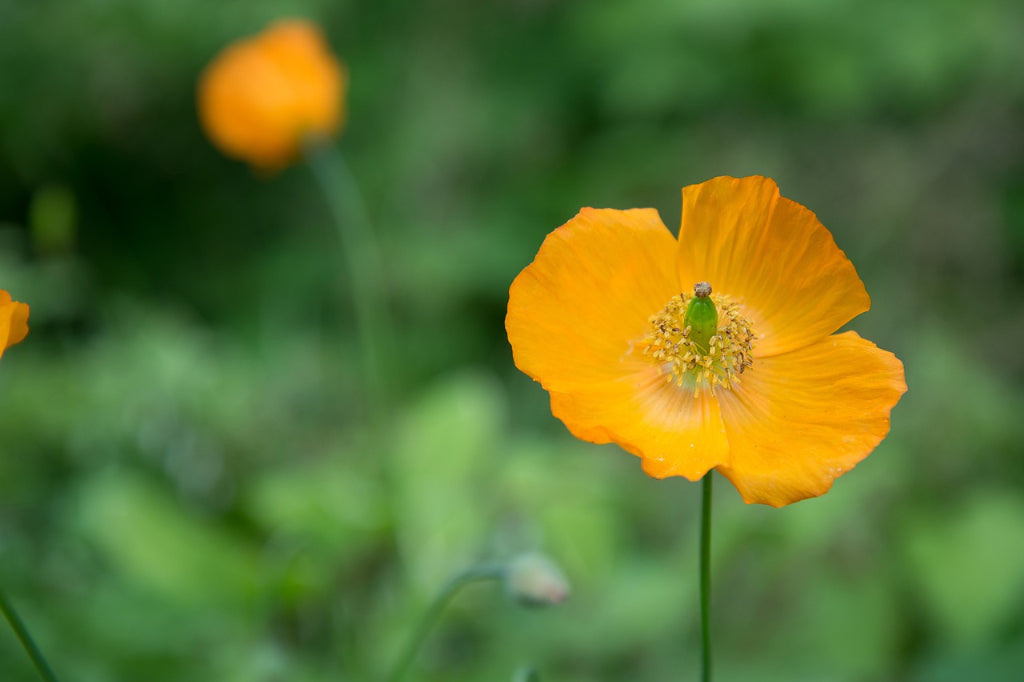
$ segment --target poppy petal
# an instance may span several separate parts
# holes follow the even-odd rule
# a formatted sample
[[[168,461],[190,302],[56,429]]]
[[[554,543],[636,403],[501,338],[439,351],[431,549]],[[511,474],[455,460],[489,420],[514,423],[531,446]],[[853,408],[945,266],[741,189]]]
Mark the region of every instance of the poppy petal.
[[[8,292],[0,289],[0,340],[2,344],[0,348],[0,355],[7,348],[20,342],[28,335],[28,329],[29,305],[12,300]]]
[[[615,379],[633,371],[626,367],[631,341],[644,335],[650,316],[659,312],[670,298],[678,293],[674,264],[674,239],[654,209],[617,210],[584,208],[577,216],[548,235],[533,262],[511,284],[506,326],[516,366],[550,391],[567,392],[578,386]]]
[[[721,177],[683,188],[683,212],[678,244],[678,269],[681,287],[686,291],[699,281],[708,281],[716,292],[729,295],[752,321],[758,340],[754,348],[754,357],[766,357],[791,351],[821,339],[870,307],[870,300],[853,265],[836,244],[831,235],[810,210],[780,195],[776,183],[768,177],[755,176],[744,178]]]
[[[889,431],[889,412],[906,390],[903,366],[899,359],[852,332],[832,336],[794,352],[758,360],[739,385],[718,394],[730,449],[730,463],[718,468],[737,488],[746,502],[780,506],[826,493],[836,478],[852,468],[876,447]]]
[[[18,302],[13,302],[10,317],[9,327],[6,344],[8,347],[19,343],[26,338],[29,330],[28,324],[29,312],[29,305]]]
[[[613,442],[644,459],[644,468],[652,477],[683,475],[695,480],[712,467],[726,461],[727,447],[717,403],[704,393],[695,398],[692,391],[676,388],[646,359],[631,354],[632,342],[644,336],[651,318],[678,292],[674,261],[675,241],[654,210],[586,209],[547,237],[536,258],[512,283],[506,326],[517,366],[551,392],[552,412],[579,438],[598,443]]]
[[[708,391],[702,391],[695,397],[693,391],[681,389],[669,383],[655,368],[636,362],[638,370],[632,375],[579,389],[570,394],[551,392],[551,412],[564,422],[573,435],[583,440],[598,443],[614,442],[627,451],[642,458],[644,471],[655,479],[681,475],[695,482],[710,469],[728,461],[728,445],[718,404]]]

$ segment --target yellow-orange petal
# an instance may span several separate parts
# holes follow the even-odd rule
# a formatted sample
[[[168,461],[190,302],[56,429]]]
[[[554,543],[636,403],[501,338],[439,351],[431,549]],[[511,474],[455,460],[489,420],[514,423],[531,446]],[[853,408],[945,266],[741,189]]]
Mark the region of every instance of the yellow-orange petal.
[[[348,73],[331,53],[321,32],[315,25],[303,20],[284,20],[274,24],[258,35],[229,45],[210,64],[202,74],[198,88],[198,110],[201,124],[211,141],[226,155],[244,160],[257,167],[272,169],[287,165],[298,153],[303,137],[307,135],[332,135],[345,121],[344,97]]]
[[[575,437],[595,443],[614,443],[642,459],[643,470],[652,477],[683,476],[694,481],[700,479],[709,469],[728,461],[728,445],[718,403],[706,390],[695,396],[693,391],[681,389],[667,382],[664,376],[648,363],[642,361],[633,363],[634,372],[620,378],[576,389],[572,394],[551,392],[551,412],[562,421]]]
[[[726,444],[717,405],[704,394],[695,399],[692,392],[671,386],[648,359],[631,354],[633,343],[647,334],[650,317],[663,309],[666,302],[678,293],[675,271],[673,237],[654,210],[583,209],[577,216],[547,236],[534,261],[520,273],[511,286],[506,327],[517,367],[551,392],[552,412],[579,438],[598,443],[614,442],[643,459],[646,471],[653,476],[683,475],[696,479],[714,465],[725,461]]]
[[[780,196],[776,183],[768,177],[755,176],[744,178],[721,177],[683,188],[683,212],[678,244],[678,269],[681,287],[686,291],[698,281],[708,281],[717,293],[729,295],[753,323],[757,339],[753,356],[762,357],[788,352],[821,339],[870,307],[870,300],[855,268],[814,214],[799,204]]]
[[[743,383],[718,394],[730,449],[730,463],[717,468],[735,485],[746,502],[780,506],[826,493],[835,479],[866,457],[888,433],[890,411],[907,389],[901,360],[851,331],[826,338],[794,352],[758,360],[753,369],[743,375]]]
[[[572,219],[546,237],[534,261],[519,274],[511,285],[506,326],[516,366],[550,391],[567,392],[576,387],[623,376],[631,342],[644,336],[650,316],[660,311],[677,290],[673,238],[654,209],[617,210],[584,208]]]
[[[12,300],[8,292],[0,289],[0,340],[2,344],[0,348],[0,356],[5,349],[22,341],[28,335],[28,329],[29,305]]]

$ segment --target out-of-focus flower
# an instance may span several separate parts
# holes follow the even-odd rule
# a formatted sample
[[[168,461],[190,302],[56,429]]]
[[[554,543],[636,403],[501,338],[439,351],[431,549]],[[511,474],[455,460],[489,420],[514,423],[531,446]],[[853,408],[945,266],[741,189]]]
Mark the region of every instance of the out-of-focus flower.
[[[258,168],[273,169],[285,166],[297,156],[304,136],[333,136],[344,123],[347,71],[331,52],[320,30],[309,21],[293,19],[276,22],[255,36],[235,42],[218,54],[201,75],[198,87],[198,109],[200,121],[209,138],[225,155],[243,160]]]
[[[570,587],[568,581],[560,567],[551,558],[536,552],[526,552],[512,559],[505,568],[504,573],[505,588],[510,597],[527,606],[544,606],[560,604],[569,596]]]
[[[28,333],[29,305],[13,301],[8,291],[0,290],[0,342],[0,356],[9,347],[22,341]]]
[[[739,179],[722,177],[683,189],[682,225],[676,241],[653,209],[585,209],[546,238],[535,260],[512,282],[506,325],[517,367],[549,390],[552,411],[576,437],[596,443],[613,442],[641,458],[645,472],[656,478],[679,475],[695,481],[715,467],[735,485],[746,502],[781,506],[827,492],[835,479],[867,456],[889,432],[889,413],[906,389],[902,362],[853,332],[833,334],[838,328],[870,307],[870,300],[851,262],[811,211],[780,195],[774,180],[758,176]]]

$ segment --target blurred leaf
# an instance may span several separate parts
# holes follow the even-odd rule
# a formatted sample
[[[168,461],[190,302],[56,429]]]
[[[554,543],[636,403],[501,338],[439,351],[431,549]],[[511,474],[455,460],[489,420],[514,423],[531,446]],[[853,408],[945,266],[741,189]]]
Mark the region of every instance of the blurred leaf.
[[[29,210],[29,225],[36,248],[42,253],[65,252],[74,246],[77,215],[76,202],[73,192],[65,186],[51,185],[39,189],[34,195]]]
[[[608,476],[615,464],[612,460],[624,454],[615,447],[600,448],[561,437],[555,441],[519,437],[508,443],[496,483],[496,498],[504,512],[523,516],[528,523],[538,524],[540,535],[526,540],[545,547],[563,562],[573,582],[584,586],[593,581],[607,580],[617,564],[622,547],[622,502],[618,491],[608,485]]]
[[[901,624],[898,601],[890,582],[881,570],[885,566],[872,566],[870,571],[857,573],[820,567],[810,572],[809,579],[801,584],[799,604],[794,607],[792,626],[783,631],[788,641],[777,641],[781,661],[804,661],[799,667],[824,675],[829,671],[842,671],[845,679],[880,679],[884,677],[890,661],[898,651]]]
[[[980,644],[1008,623],[1008,619],[1018,613],[1024,591],[1024,503],[1018,495],[995,488],[973,491],[969,498],[940,514],[915,516],[902,527],[909,570],[930,614],[941,633],[954,645],[972,647]]]
[[[82,533],[127,581],[151,591],[169,602],[197,609],[222,608],[239,608],[256,596],[264,579],[258,552],[227,532],[192,514],[180,506],[160,488],[136,474],[114,470],[99,473],[82,481],[78,493],[74,518]]]
[[[352,452],[348,457],[326,455],[318,460],[286,464],[266,470],[242,493],[244,507],[270,537],[266,550],[268,563],[280,562],[282,577],[281,591],[287,598],[318,597],[335,592],[338,573],[348,564],[357,562],[384,536],[389,518],[386,502],[381,486],[353,464]]]
[[[501,385],[484,373],[464,371],[440,380],[421,394],[399,421],[392,471],[397,531],[403,559],[416,584],[426,590],[434,590],[452,574],[474,560],[483,551],[486,534],[494,522],[477,512],[485,507],[489,492],[488,477],[501,449],[505,407]]]
[[[387,518],[382,493],[377,483],[340,457],[330,459],[326,457],[320,461],[292,463],[265,471],[261,477],[253,482],[247,501],[249,509],[268,531],[296,539],[331,553],[358,546],[358,538],[378,532],[384,527]]]

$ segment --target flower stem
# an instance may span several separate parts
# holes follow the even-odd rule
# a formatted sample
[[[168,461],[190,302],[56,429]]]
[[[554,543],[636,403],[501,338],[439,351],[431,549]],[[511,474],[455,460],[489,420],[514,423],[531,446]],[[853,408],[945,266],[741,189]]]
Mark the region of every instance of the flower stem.
[[[414,635],[409,641],[387,678],[388,682],[399,682],[404,676],[408,670],[427,635],[452,597],[463,587],[471,583],[479,581],[500,579],[504,574],[504,570],[501,566],[491,565],[483,565],[468,569],[457,575],[448,582],[436,596],[421,618]]]
[[[49,682],[57,682],[57,679],[42,653],[34,641],[23,622],[4,594],[0,590],[0,609],[18,638],[22,646],[32,661],[41,678]]]
[[[708,471],[702,479],[702,497],[700,543],[699,578],[702,652],[701,650],[702,671],[701,682],[711,682],[711,644],[710,621],[710,551],[711,529],[712,471]]]
[[[391,340],[391,328],[385,308],[380,278],[381,258],[365,205],[354,176],[341,155],[328,138],[308,138],[304,147],[304,156],[321,191],[334,221],[348,275],[348,287],[354,308],[359,338],[361,362],[371,414],[376,419],[386,400],[386,391],[380,358],[386,354]]]

